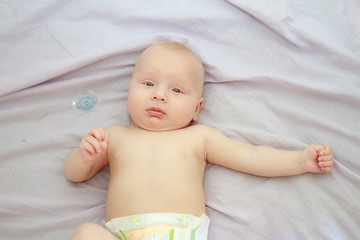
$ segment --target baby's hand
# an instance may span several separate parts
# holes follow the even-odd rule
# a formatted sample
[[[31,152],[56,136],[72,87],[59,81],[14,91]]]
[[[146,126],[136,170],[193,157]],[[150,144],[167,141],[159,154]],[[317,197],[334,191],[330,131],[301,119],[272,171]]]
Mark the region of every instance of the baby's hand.
[[[100,129],[92,129],[82,140],[79,147],[80,153],[81,156],[84,161],[89,163],[93,162],[98,155],[105,152],[107,148],[107,145],[105,141],[105,132],[103,129],[99,128]]]
[[[334,164],[332,151],[331,147],[325,145],[313,144],[312,144],[302,151],[302,160],[304,164],[305,168],[307,172],[318,173],[330,173]]]

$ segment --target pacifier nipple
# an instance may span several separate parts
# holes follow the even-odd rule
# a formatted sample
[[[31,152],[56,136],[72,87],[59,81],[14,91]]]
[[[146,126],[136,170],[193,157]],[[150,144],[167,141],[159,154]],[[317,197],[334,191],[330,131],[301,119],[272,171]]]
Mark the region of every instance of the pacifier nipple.
[[[86,113],[91,111],[95,111],[99,108],[101,101],[101,99],[99,95],[92,91],[85,91],[79,93],[73,98],[72,105],[73,110],[78,113]]]

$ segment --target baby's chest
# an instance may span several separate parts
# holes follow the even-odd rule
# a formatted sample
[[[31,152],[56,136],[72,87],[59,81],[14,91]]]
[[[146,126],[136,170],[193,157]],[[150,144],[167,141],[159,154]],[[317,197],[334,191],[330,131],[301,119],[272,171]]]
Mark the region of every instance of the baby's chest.
[[[172,160],[173,161],[183,161],[193,159],[199,159],[204,154],[201,154],[201,148],[193,147],[195,146],[187,143],[174,141],[175,142],[153,142],[140,142],[137,144],[137,148],[127,147],[125,151],[127,153],[122,157],[126,156],[133,159],[137,159],[141,160],[142,159],[146,161],[160,161],[164,160],[168,161]]]
[[[204,147],[200,141],[196,141],[196,139],[189,139],[172,137],[168,138],[152,137],[138,138],[132,137],[123,142],[118,142],[118,144],[112,144],[110,151],[111,151],[115,161],[119,163],[127,164],[132,163],[141,166],[151,166],[152,168],[158,165],[172,167],[197,164],[205,161]]]

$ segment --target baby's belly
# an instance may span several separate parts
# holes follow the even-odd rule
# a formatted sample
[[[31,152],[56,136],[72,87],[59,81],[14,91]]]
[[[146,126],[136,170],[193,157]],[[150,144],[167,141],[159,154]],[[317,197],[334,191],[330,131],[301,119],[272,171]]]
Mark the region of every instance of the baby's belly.
[[[202,183],[202,178],[187,178],[177,179],[176,176],[172,178],[169,176],[159,176],[143,177],[137,176],[133,177],[125,176],[119,176],[110,180],[106,212],[108,220],[118,217],[144,213],[157,213],[161,212],[172,213],[185,213],[200,216],[205,212],[205,204]]]

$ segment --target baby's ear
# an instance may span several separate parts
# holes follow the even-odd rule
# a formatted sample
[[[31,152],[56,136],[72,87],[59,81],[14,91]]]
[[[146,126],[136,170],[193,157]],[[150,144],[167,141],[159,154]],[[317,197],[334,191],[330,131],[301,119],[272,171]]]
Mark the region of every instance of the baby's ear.
[[[198,104],[197,104],[193,118],[193,121],[197,121],[198,120],[198,116],[201,109],[202,109],[204,100],[203,97],[201,97]]]

